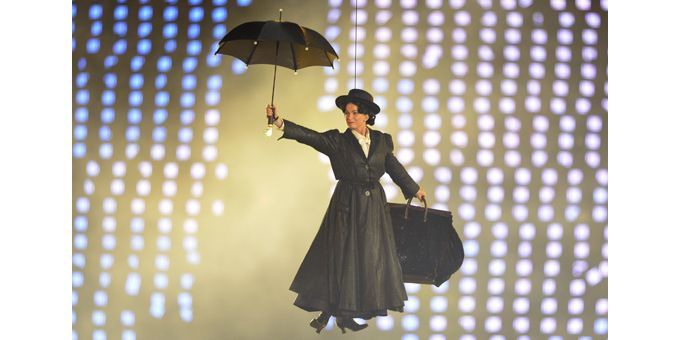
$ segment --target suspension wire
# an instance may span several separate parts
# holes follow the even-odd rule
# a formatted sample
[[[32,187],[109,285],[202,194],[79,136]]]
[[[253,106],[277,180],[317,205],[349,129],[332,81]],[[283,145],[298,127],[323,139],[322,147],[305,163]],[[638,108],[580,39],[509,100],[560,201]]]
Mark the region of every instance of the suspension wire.
[[[354,88],[357,88],[357,43],[358,37],[357,33],[358,27],[358,0],[354,0],[355,6],[355,25],[354,46]]]

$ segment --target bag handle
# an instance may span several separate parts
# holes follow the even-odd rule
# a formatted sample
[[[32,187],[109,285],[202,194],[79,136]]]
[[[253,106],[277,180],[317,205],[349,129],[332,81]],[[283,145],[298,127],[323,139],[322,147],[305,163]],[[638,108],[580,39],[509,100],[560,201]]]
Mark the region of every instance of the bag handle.
[[[412,197],[407,200],[405,211],[404,218],[406,221],[408,218],[408,209],[411,204],[413,197]],[[426,199],[423,196],[423,201],[425,209],[424,215],[423,222],[427,222],[427,220],[428,208]]]

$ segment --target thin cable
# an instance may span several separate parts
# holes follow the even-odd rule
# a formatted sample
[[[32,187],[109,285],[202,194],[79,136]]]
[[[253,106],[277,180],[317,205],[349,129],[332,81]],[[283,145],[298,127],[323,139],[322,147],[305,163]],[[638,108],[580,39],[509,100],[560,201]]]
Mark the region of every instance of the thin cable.
[[[357,43],[358,35],[357,37],[358,21],[358,0],[354,0],[355,4],[355,26],[354,47],[354,88],[357,88]]]

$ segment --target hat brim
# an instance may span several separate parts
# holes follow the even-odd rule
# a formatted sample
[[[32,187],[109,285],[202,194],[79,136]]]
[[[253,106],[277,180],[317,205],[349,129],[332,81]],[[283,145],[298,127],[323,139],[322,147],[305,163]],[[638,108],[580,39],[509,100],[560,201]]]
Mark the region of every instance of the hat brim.
[[[370,108],[375,114],[379,113],[381,109],[378,105],[373,102],[364,99],[359,97],[347,95],[343,95],[336,98],[335,102],[337,107],[344,111],[346,104],[350,102],[357,103],[364,105]]]

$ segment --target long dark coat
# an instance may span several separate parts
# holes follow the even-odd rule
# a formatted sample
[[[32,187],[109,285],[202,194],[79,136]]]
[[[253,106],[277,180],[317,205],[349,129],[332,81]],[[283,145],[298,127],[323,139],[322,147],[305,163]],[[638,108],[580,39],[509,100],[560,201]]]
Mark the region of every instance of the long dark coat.
[[[413,197],[419,189],[418,185],[409,175],[393,154],[393,142],[390,135],[370,129],[371,142],[368,157],[365,156],[356,138],[348,128],[343,134],[336,129],[320,133],[285,120],[283,138],[292,139],[310,146],[329,157],[334,174],[338,182],[318,231],[289,289],[299,294],[294,304],[307,311],[324,311],[336,316],[347,316],[367,319],[379,315],[387,315],[387,310],[403,311],[404,302],[407,298],[403,282],[401,269],[397,254],[395,241],[385,194],[379,180],[386,171],[401,189],[405,197]]]

